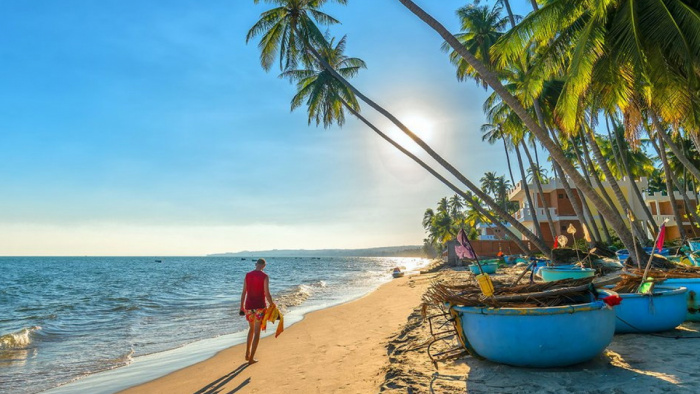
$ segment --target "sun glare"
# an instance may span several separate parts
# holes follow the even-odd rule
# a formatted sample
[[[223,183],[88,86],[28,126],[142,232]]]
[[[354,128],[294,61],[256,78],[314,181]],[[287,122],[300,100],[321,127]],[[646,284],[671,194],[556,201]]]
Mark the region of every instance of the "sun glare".
[[[426,143],[430,144],[434,131],[434,122],[428,117],[418,114],[409,114],[398,117],[399,120]],[[418,153],[421,149],[412,139],[396,127],[394,127],[392,132],[387,134],[403,147],[413,153]]]

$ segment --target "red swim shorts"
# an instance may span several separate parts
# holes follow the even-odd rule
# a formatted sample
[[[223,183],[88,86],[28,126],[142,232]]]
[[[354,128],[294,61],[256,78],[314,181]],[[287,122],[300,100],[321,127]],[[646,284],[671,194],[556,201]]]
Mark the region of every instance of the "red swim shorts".
[[[258,321],[262,321],[266,311],[266,308],[262,308],[258,309],[252,309],[246,310],[246,317],[247,321],[251,322]]]

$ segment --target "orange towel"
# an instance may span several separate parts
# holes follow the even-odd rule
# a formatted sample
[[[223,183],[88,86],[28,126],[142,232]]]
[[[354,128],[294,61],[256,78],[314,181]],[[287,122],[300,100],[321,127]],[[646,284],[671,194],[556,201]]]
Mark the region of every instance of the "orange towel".
[[[276,330],[275,337],[277,337],[282,333],[284,329],[284,325],[283,316],[277,308],[276,306],[272,306],[267,308],[261,324],[261,329],[266,332],[266,326],[268,321],[273,322],[279,320],[278,326]]]

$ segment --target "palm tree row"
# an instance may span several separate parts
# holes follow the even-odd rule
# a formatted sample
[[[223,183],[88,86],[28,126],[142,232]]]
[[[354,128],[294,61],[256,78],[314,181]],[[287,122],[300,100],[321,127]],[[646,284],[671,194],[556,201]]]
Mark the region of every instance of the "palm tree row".
[[[697,155],[700,112],[699,82],[700,24],[698,1],[668,0],[651,3],[629,0],[552,0],[533,5],[534,11],[521,20],[512,14],[508,0],[501,1],[509,15],[502,19],[500,4],[493,8],[469,6],[458,9],[463,31],[454,34],[410,0],[398,1],[442,36],[460,80],[471,79],[494,91],[485,105],[488,121],[484,138],[493,143],[500,139],[507,153],[515,151],[525,188],[529,171],[538,196],[543,196],[543,172],[536,149],[546,149],[555,175],[563,185],[580,220],[591,228],[596,239],[610,241],[608,225],[627,249],[635,250],[634,239],[645,241],[648,233],[624,214],[631,206],[644,201],[640,190],[635,191],[636,203],[627,200],[616,181],[623,176],[633,178],[647,172],[650,160],[639,168],[643,131],[659,146],[666,187],[672,196],[674,187],[695,188],[700,177]],[[292,109],[306,103],[310,122],[343,125],[346,111],[357,117],[376,133],[413,159],[466,201],[477,196],[497,222],[507,221],[545,255],[552,250],[543,240],[539,224],[532,231],[513,218],[502,196],[494,199],[430,147],[398,119],[347,81],[365,66],[361,60],[344,56],[345,37],[338,41],[321,33],[318,25],[333,25],[339,21],[319,10],[327,0],[267,0],[277,6],[265,12],[248,33],[248,40],[260,35],[261,65],[268,71],[277,58],[283,75],[297,83],[298,93],[292,101]],[[450,183],[434,168],[411,155],[360,115],[360,100],[390,120],[431,156],[435,163],[463,185],[458,187]],[[614,124],[607,139],[597,133],[598,119]],[[644,214],[653,232],[658,228],[650,212]],[[550,232],[554,235],[553,221],[545,204]],[[602,182],[608,184],[613,195],[608,194]]]

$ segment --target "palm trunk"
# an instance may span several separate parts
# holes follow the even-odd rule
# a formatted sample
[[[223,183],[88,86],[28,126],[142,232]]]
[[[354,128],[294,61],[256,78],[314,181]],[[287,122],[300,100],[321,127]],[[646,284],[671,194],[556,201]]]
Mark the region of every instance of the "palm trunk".
[[[612,201],[603,187],[597,174],[590,160],[584,160],[581,154],[578,150],[574,143],[573,148],[579,163],[590,185],[592,185],[592,178],[596,183],[598,188],[609,203],[612,204]],[[601,229],[605,238],[606,244],[611,244],[612,240],[605,221],[602,215],[598,212]],[[581,140],[584,149],[587,153],[587,147],[585,141]],[[588,209],[590,218],[593,218],[590,208],[584,203]],[[586,159],[590,159],[588,153],[585,154]],[[588,168],[590,168],[590,173],[588,169]]]
[[[585,139],[581,139],[582,144],[583,152],[582,155],[574,145],[574,147],[580,163],[585,163],[588,172],[595,183],[596,186],[609,205],[614,211],[617,217],[621,217],[621,216],[610,196],[604,186],[601,179],[599,174],[590,156],[587,143]]]
[[[654,125],[658,133],[663,140],[669,147],[676,156],[681,163],[688,169],[695,178],[700,180],[700,170],[694,166],[681,150],[673,141],[669,135],[668,135],[655,114],[652,114],[651,118]]]
[[[593,239],[597,242],[601,241],[601,237],[595,222],[589,212],[587,212],[593,223],[592,227],[587,221],[585,214],[588,209],[583,196],[577,191],[576,196],[574,193],[562,169],[556,161],[552,161],[552,165],[554,169],[556,176],[560,179],[566,194],[571,203],[575,213],[581,223],[593,231]],[[559,149],[561,149],[561,145],[553,129],[548,127],[545,122],[538,100],[534,100],[533,105],[539,124],[551,134],[553,141]],[[579,202],[580,200],[583,205],[585,211],[582,211],[582,206]]]
[[[673,183],[675,177],[672,172],[668,163],[667,157],[662,137],[659,135],[655,136],[658,138],[658,145],[654,136],[650,135],[650,141],[661,159],[664,171],[667,191],[675,220],[679,229],[679,233],[682,239],[686,239],[685,228],[684,230],[682,219],[678,210],[672,183]]]
[[[633,212],[626,198],[622,192],[605,159],[595,139],[594,131],[590,128],[585,126],[583,132],[589,142],[595,158],[613,191],[624,213],[625,212]],[[638,221],[634,221],[631,226],[637,235],[638,239],[642,241],[647,241],[648,239],[646,232],[641,227]]]
[[[515,183],[514,178],[512,171],[512,168],[510,160],[509,155],[508,149],[505,137],[502,134],[501,137],[502,140],[504,145],[504,149],[506,156],[507,164],[510,177],[511,181],[511,183],[514,187]]]
[[[543,238],[540,225],[537,216],[536,206],[534,205],[527,180],[519,148],[519,143],[515,143],[515,149],[521,174],[521,181],[526,198],[530,207],[531,214],[533,218],[533,222],[535,227],[535,232],[542,240]]]
[[[622,146],[618,144],[616,139],[614,139],[611,130],[607,114],[604,114],[606,127],[611,147],[611,149],[616,167],[621,175],[620,177],[622,177],[623,170],[623,166],[621,164]],[[616,151],[615,146],[618,146]],[[613,122],[613,126],[615,125]]]
[[[512,28],[515,28],[516,24],[512,11],[509,0],[503,0],[503,4],[505,5],[508,17]]]
[[[553,165],[555,171],[558,175],[567,196],[580,223],[584,225],[593,232],[593,239],[597,242],[601,240],[600,234],[597,227],[595,224],[591,226],[586,218],[585,214],[582,210],[582,206],[579,202],[580,198],[582,203],[584,202],[583,197],[578,194],[574,195],[574,192],[568,182],[561,169],[555,161]]]
[[[393,123],[444,168],[465,185],[488,205],[500,216],[511,224],[536,245],[537,248],[547,255],[551,249],[546,245],[542,239],[537,237],[524,226],[496,204],[493,199],[476,186],[453,166],[438,154],[427,144],[394,116],[383,108],[367,97],[358,90],[329,65],[312,45],[305,46],[312,54],[322,67],[347,87],[358,97]],[[357,113],[346,103],[343,104],[352,112]],[[402,150],[404,153],[408,151]]]
[[[532,7],[534,11],[538,11],[539,8],[536,0],[530,0],[531,4]]]
[[[647,218],[653,229],[654,234],[658,233],[659,229],[657,224],[654,219],[649,208],[646,204],[644,199],[633,177],[625,152],[623,152],[623,147],[625,147],[625,144],[620,134],[615,131],[615,140],[619,150],[622,163],[625,171],[629,179],[634,192],[639,202],[642,207]],[[616,127],[614,120],[610,119],[614,127]],[[606,118],[606,124],[607,122],[607,116]]]
[[[496,204],[492,199],[472,183],[465,179],[467,181],[465,185],[480,198],[486,203],[502,218],[509,222],[516,229],[537,247],[543,254],[548,255],[551,253],[551,249],[544,243],[542,239],[537,237],[524,226]],[[465,199],[469,199],[468,195],[458,187],[454,185],[412,153],[383,133],[370,122],[361,115],[345,102],[343,101],[344,106],[354,115],[384,139],[413,160],[446,185],[456,193]]]
[[[501,83],[496,74],[491,71],[463,46],[459,42],[445,27],[410,0],[399,0],[405,7],[438,33],[454,50],[478,72],[480,76],[520,118],[528,129],[532,132],[548,151],[552,159],[558,162],[564,171],[572,180],[574,184],[594,205],[603,216],[610,218],[610,222],[623,244],[630,250],[634,249],[634,241],[631,233],[623,220],[614,214],[612,210],[590,185],[586,184],[585,180],[567,159],[563,151],[557,148],[547,134],[527,112],[518,99],[509,93]]]
[[[557,234],[555,230],[553,221],[549,209],[549,205],[546,200],[545,197],[539,176],[539,166],[535,167],[535,163],[533,161],[526,143],[524,141],[522,142],[523,150],[527,157],[532,169],[534,166],[533,173],[533,179],[537,189],[539,195],[542,202],[545,213],[552,237],[554,240]]]
[[[687,188],[683,185],[673,172],[671,172],[672,181],[676,188],[680,191],[682,190],[681,195],[683,200],[685,212],[687,213],[686,216],[690,222],[690,227],[694,237],[698,236],[695,229],[696,228],[696,224],[700,222],[699,218],[695,210],[693,210],[689,199],[687,195]]]
[[[533,254],[528,248],[526,244],[509,229],[497,218],[490,213],[478,204],[470,203],[475,210],[483,215],[493,223],[504,231],[506,235],[508,235],[510,239],[512,239],[525,254],[528,255]]]
[[[672,184],[672,176],[670,166],[669,166],[665,150],[663,146],[663,139],[660,132],[658,138],[659,147],[659,151],[662,162],[664,169],[665,174],[667,191],[672,208],[673,212],[679,231],[682,240],[686,238],[685,230],[683,226],[683,222],[678,209],[674,191]]]

